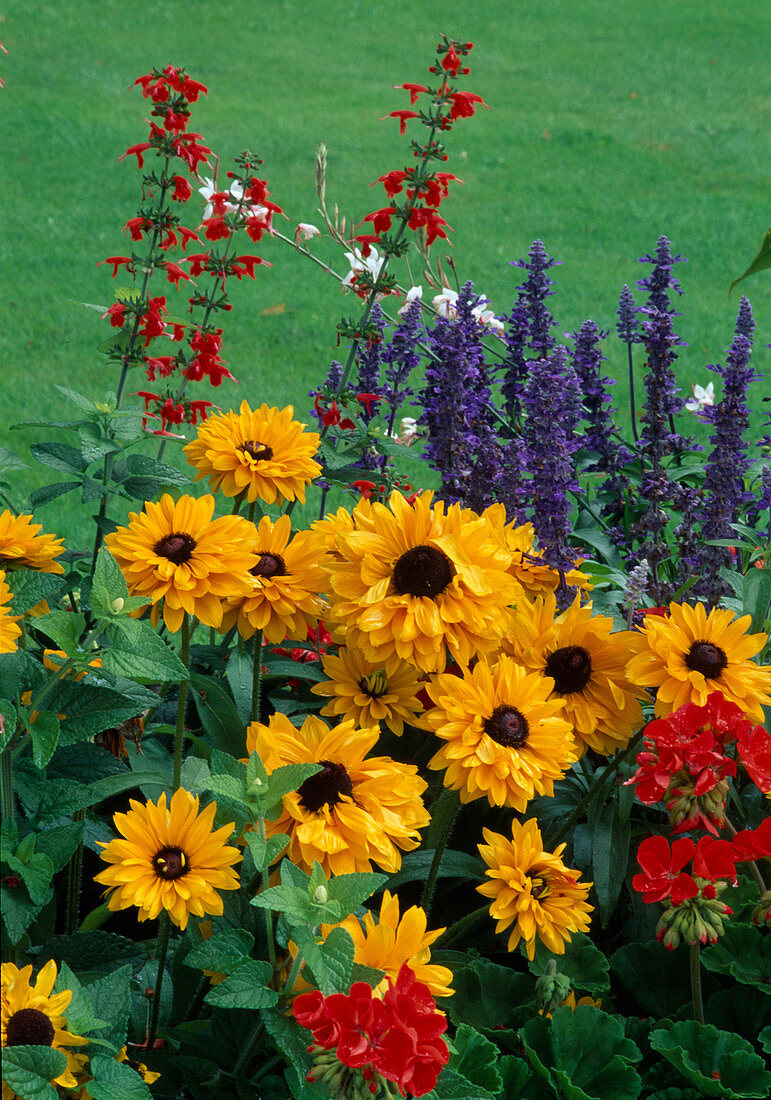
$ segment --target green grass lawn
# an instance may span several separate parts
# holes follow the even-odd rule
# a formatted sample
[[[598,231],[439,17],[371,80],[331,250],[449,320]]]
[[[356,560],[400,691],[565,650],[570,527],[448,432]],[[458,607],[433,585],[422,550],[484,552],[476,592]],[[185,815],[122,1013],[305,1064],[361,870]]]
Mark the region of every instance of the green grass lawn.
[[[94,347],[108,335],[105,323],[77,302],[111,303],[113,284],[98,259],[127,250],[120,226],[137,211],[139,177],[133,161],[115,162],[127,146],[144,139],[146,104],[131,82],[154,65],[182,64],[210,90],[195,112],[195,126],[224,162],[247,145],[265,159],[263,173],[291,221],[318,221],[313,178],[314,148],[322,140],[330,149],[328,193],[356,221],[381,203],[382,190],[368,190],[377,176],[406,162],[407,144],[393,120],[377,121],[407,99],[391,85],[425,79],[439,30],[476,42],[468,86],[493,107],[457,125],[449,138],[449,169],[466,180],[442,208],[455,230],[453,254],[461,282],[471,278],[499,313],[509,310],[519,275],[506,261],[524,255],[535,236],[564,264],[557,269],[558,295],[550,300],[562,331],[573,331],[587,316],[612,329],[619,290],[647,272],[636,261],[664,232],[689,262],[678,270],[685,289],[678,329],[689,344],[680,357],[680,384],[708,381],[705,364],[720,360],[731,336],[739,295],[727,296],[728,285],[752,258],[768,225],[767,56],[769,17],[754,0],[646,1],[490,0],[485,4],[352,0],[340,8],[283,0],[258,5],[252,0],[170,0],[146,7],[113,0],[9,1],[0,20],[0,35],[10,54],[2,57],[5,170],[0,188],[5,218],[2,279],[0,443],[24,454],[38,434],[8,430],[19,419],[68,418],[54,381],[99,397],[116,382]],[[219,403],[293,403],[304,419],[308,392],[337,354],[334,323],[357,306],[331,279],[276,240],[258,249],[275,266],[257,271],[256,283],[233,288],[234,311],[225,324],[225,355],[240,384],[213,393]],[[756,367],[768,377],[770,279],[763,275],[742,285],[757,312]],[[39,521],[70,536],[66,497],[40,512]],[[34,464],[17,477],[20,498],[50,473]],[[608,340],[609,371],[623,377],[623,347]],[[346,266],[327,241],[314,247],[342,273]],[[757,382],[756,404],[769,385]]]

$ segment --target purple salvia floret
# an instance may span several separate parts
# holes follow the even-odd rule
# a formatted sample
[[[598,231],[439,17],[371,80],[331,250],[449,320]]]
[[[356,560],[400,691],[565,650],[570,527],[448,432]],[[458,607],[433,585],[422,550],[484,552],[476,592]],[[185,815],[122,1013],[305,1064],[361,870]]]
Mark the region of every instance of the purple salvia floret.
[[[562,262],[549,257],[541,240],[535,240],[531,246],[527,260],[510,261],[511,265],[526,270],[528,274],[524,282],[517,287],[518,297],[509,316],[504,338],[507,348],[507,355],[503,365],[505,373],[502,388],[505,412],[516,420],[521,410],[522,389],[528,377],[529,362],[525,355],[526,348],[530,348],[539,356],[546,355],[556,342],[550,331],[556,322],[545,303],[546,298],[555,293],[553,280],[547,274],[548,270]]]
[[[674,263],[687,262],[684,257],[672,254],[670,242],[663,234],[657,241],[655,255],[645,255],[639,258],[639,263],[649,263],[653,265],[653,270],[649,276],[637,281],[636,285],[638,289],[646,292],[648,296],[647,304],[648,308],[674,314],[668,292],[673,291],[679,295],[683,293],[681,284],[673,274]]]
[[[474,468],[477,456],[489,440],[489,423],[486,408],[490,401],[489,379],[479,323],[471,314],[480,299],[473,292],[473,284],[467,283],[461,289],[456,304],[457,318],[438,317],[427,338],[432,357],[426,365],[425,385],[420,397],[423,410],[418,422],[428,428],[428,443],[422,455],[441,476],[441,485],[437,495],[449,503],[466,500],[468,480]]]
[[[382,348],[381,361],[383,376],[381,392],[390,410],[388,432],[392,433],[397,413],[406,400],[415,393],[407,384],[410,375],[420,361],[420,351],[417,345],[423,334],[421,319],[422,311],[420,301],[416,299],[412,301],[404,314],[401,322],[394,330],[392,337]]]
[[[567,349],[557,345],[550,357],[531,361],[529,380],[523,395],[526,417],[525,431],[530,479],[529,486],[532,503],[532,520],[545,561],[553,568],[565,572],[575,566],[575,556],[568,547],[572,531],[568,493],[578,491],[573,456],[578,444],[569,426],[577,399],[575,391],[577,384],[576,373],[568,368]],[[561,594],[564,598],[569,596],[563,584]]]
[[[751,342],[752,340],[756,324],[750,303],[746,296],[741,297],[735,328],[735,333],[746,336]]]
[[[765,464],[761,470],[760,481],[761,494],[757,506],[757,511],[761,513],[768,512],[768,523],[766,535],[766,540],[771,542],[771,466]]]
[[[734,537],[734,527],[745,505],[754,499],[745,489],[745,476],[751,464],[744,435],[749,427],[746,392],[755,375],[750,362],[752,342],[740,329],[752,331],[754,324],[749,303],[744,298],[736,326],[736,333],[726,356],[726,366],[709,366],[723,380],[723,397],[712,412],[711,423],[714,431],[710,438],[712,449],[707,461],[703,487],[704,498],[701,529],[702,540],[697,563],[697,592],[714,607],[722,596],[731,591],[720,575],[721,566],[731,566],[732,560],[728,547],[707,545],[709,540],[722,540]]]
[[[616,328],[619,338],[624,342],[628,344],[639,342],[640,338],[636,303],[628,285],[624,283],[619,299],[617,314],[618,319]]]

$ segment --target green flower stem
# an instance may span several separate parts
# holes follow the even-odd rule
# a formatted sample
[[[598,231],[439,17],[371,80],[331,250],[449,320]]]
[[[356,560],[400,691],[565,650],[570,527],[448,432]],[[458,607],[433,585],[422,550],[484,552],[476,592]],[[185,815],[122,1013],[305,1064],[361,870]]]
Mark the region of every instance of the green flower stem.
[[[426,842],[429,848],[433,846],[434,854],[425,885],[421,905],[428,915],[433,895],[441,860],[452,830],[460,805],[458,792],[444,788],[433,809],[432,819],[426,834]]]
[[[489,915],[489,904],[485,904],[456,921],[437,939],[436,946],[444,948],[457,941]]]
[[[700,1024],[704,1024],[704,1013],[702,997],[702,992],[700,958],[700,945],[698,941],[690,945],[690,973],[693,1011],[695,1020]]]
[[[615,776],[621,764],[627,759],[634,754],[640,743],[644,732],[644,727],[634,735],[625,749],[615,755],[601,775],[593,781],[589,789],[550,842],[553,846],[559,843],[603,789],[608,778]]]
[[[285,984],[284,990],[280,999],[278,1006],[280,1010],[291,998],[295,982],[298,976],[304,960],[302,953],[298,948]]]
[[[238,515],[240,512],[240,508],[247,491],[246,487],[235,497],[231,514],[234,515]]]
[[[80,909],[83,863],[83,843],[81,839],[68,864],[67,888],[66,935],[73,935],[78,931],[80,922]],[[73,822],[77,823],[85,819],[85,810],[81,809],[73,812]]]
[[[261,1018],[256,1024],[239,1058],[234,1071],[234,1075],[237,1079],[245,1068],[252,1057],[258,1042],[264,1030],[264,1024]]]
[[[252,691],[251,718],[252,722],[258,722],[260,713],[261,695],[262,673],[262,659],[261,655],[262,651],[263,632],[261,629],[256,631],[254,638]]]
[[[175,739],[173,785],[175,790],[180,787],[181,777],[182,756],[184,737],[186,704],[187,700],[188,680],[180,682],[179,690]],[[180,659],[185,666],[189,667],[190,631],[190,624],[188,614],[184,612],[181,631],[181,646]]]
[[[2,751],[0,760],[1,806],[3,820],[13,820],[14,812],[13,767],[13,760],[10,745]]]
[[[634,368],[632,348],[632,343],[627,343],[628,361],[628,373],[630,401],[630,413],[631,425],[634,438],[635,444],[639,446],[639,439],[636,421],[635,394],[634,387]]]
[[[159,918],[159,925],[156,946],[157,972],[152,1003],[152,1010],[146,1045],[146,1050],[151,1051],[157,1034],[161,1001],[161,997],[169,939],[170,927],[170,920],[168,912],[164,911]]]

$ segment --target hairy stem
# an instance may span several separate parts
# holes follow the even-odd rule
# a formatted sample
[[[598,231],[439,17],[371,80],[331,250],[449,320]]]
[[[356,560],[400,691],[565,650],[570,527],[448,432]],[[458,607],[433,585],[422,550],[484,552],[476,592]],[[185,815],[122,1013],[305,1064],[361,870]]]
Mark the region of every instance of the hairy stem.
[[[179,788],[181,780],[181,771],[185,724],[185,717],[188,687],[188,680],[180,682],[178,701],[175,740],[173,785],[175,790]],[[181,647],[180,658],[185,667],[189,667],[190,629],[190,621],[186,612],[183,617],[181,632]]]

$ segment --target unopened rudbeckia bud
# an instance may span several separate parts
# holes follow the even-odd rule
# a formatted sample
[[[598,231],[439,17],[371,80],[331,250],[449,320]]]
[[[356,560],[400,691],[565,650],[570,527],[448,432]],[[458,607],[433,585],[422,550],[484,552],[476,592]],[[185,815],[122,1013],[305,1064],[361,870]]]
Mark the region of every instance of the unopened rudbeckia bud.
[[[315,888],[313,898],[314,902],[318,904],[325,904],[328,900],[328,890],[322,883]]]
[[[120,614],[123,610],[125,602],[123,598],[117,596],[111,603],[111,608],[112,612],[116,614]]]

